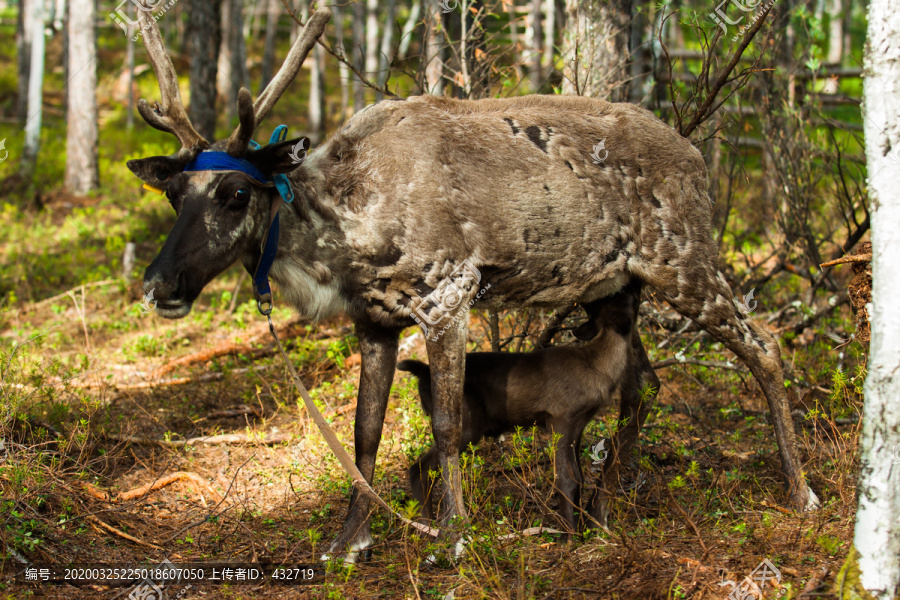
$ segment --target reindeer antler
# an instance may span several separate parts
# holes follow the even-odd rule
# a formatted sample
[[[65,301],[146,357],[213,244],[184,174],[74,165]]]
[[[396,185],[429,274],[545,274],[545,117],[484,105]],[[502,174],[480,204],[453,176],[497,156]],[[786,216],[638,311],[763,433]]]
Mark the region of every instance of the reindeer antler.
[[[277,101],[297,75],[307,55],[318,39],[322,35],[331,16],[329,8],[321,8],[313,13],[289,53],[280,69],[254,103],[249,91],[242,87],[238,96],[238,109],[240,124],[229,138],[226,150],[230,155],[239,156],[246,152],[256,126],[267,116]]]
[[[177,76],[172,62],[166,51],[158,26],[151,12],[138,7],[138,18],[143,34],[144,43],[149,55],[150,62],[157,76],[161,95],[161,105],[155,102],[153,107],[146,100],[141,99],[138,104],[138,110],[146,122],[154,128],[171,133],[181,142],[184,150],[194,151],[207,148],[210,144],[193,128],[183,104],[180,94]]]

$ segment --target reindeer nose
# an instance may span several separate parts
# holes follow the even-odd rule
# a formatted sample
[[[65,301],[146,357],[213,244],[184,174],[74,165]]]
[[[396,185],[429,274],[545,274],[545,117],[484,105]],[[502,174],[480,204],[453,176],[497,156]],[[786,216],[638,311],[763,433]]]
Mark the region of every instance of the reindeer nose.
[[[151,264],[147,269],[145,273],[143,285],[143,290],[146,295],[152,292],[155,299],[162,302],[169,300],[180,300],[183,294],[184,287],[184,280],[183,273],[173,274],[164,274],[161,269],[156,268],[155,264]]]

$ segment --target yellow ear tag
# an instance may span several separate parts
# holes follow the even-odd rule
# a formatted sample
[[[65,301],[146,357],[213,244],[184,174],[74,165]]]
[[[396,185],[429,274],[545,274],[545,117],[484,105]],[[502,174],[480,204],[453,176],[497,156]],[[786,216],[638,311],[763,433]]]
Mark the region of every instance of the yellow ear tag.
[[[146,183],[144,183],[142,187],[147,190],[151,192],[153,192],[160,195],[164,194],[164,191],[160,189],[150,185]]]

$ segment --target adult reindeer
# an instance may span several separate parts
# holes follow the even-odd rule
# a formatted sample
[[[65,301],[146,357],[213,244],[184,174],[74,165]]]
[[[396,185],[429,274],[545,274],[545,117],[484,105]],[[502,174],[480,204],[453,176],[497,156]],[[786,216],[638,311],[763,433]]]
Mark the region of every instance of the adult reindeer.
[[[457,309],[474,300],[486,308],[552,307],[575,301],[590,301],[615,293],[635,278],[652,287],[675,308],[737,354],[757,378],[769,403],[790,499],[799,510],[818,502],[804,480],[783,384],[779,348],[774,339],[740,312],[718,267],[705,165],[697,149],[650,113],[635,106],[578,97],[534,97],[464,101],[424,96],[380,103],[361,112],[298,165],[299,138],[251,150],[251,135],[296,75],[307,52],[322,33],[330,14],[322,9],[312,16],[278,74],[254,104],[246,89],[239,94],[240,125],[228,140],[210,145],[191,127],[180,98],[175,72],[151,14],[139,11],[146,46],[160,83],[162,105],[152,108],[143,100],[138,109],[148,124],[176,135],[183,147],[176,154],[130,161],[127,166],[148,185],[164,190],[178,217],[160,253],[145,272],[144,289],[155,294],[158,312],[167,319],[184,317],[205,285],[237,260],[253,273],[280,199],[272,178],[284,174],[295,200],[280,211],[281,236],[270,272],[288,301],[301,312],[316,319],[343,310],[353,319],[361,348],[362,366],[355,426],[356,464],[371,482],[396,361],[399,333],[416,319],[431,325],[426,346],[433,382],[433,429],[444,481],[442,526],[465,521],[458,457],[467,321],[444,296],[451,280]],[[369,499],[354,491],[343,529],[331,549],[349,556],[370,545]],[[613,450],[627,452],[648,409],[647,402],[634,410]],[[648,360],[638,340],[636,376],[639,387],[652,379]],[[604,140],[609,155],[591,157],[594,145]]]

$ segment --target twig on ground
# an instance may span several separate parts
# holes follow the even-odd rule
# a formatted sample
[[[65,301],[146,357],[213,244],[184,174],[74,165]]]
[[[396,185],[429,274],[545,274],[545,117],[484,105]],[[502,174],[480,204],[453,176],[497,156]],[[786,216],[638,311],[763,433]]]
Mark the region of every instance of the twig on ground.
[[[179,448],[198,444],[217,445],[233,444],[244,445],[275,445],[292,441],[294,436],[287,434],[272,434],[261,437],[245,434],[224,434],[212,436],[195,437],[184,440],[167,440],[107,433],[102,436],[114,441],[143,445],[157,445],[166,447]]]
[[[36,309],[50,303],[68,296],[76,291],[96,287],[100,287],[120,283],[124,280],[118,279],[110,279],[106,280],[82,284],[71,289],[51,297],[38,301],[27,308]]]
[[[134,537],[118,529],[107,524],[94,515],[91,515],[87,518],[101,527],[112,533],[139,545],[156,549],[165,552],[165,549],[161,547]]]
[[[192,482],[200,487],[205,488],[211,494],[213,498],[218,498],[218,495],[203,478],[193,473],[187,472],[176,472],[157,480],[150,484],[119,494],[118,501],[127,501],[142,497],[178,481],[185,480]]]
[[[842,264],[857,262],[867,262],[871,261],[873,257],[872,253],[867,253],[865,254],[861,254],[845,256],[840,258],[822,263],[819,265],[822,269]]]
[[[669,358],[652,364],[651,367],[654,369],[666,368],[667,367],[687,364],[713,368],[718,368],[736,371],[746,371],[745,367],[728,362],[716,361],[710,361],[685,358]]]

